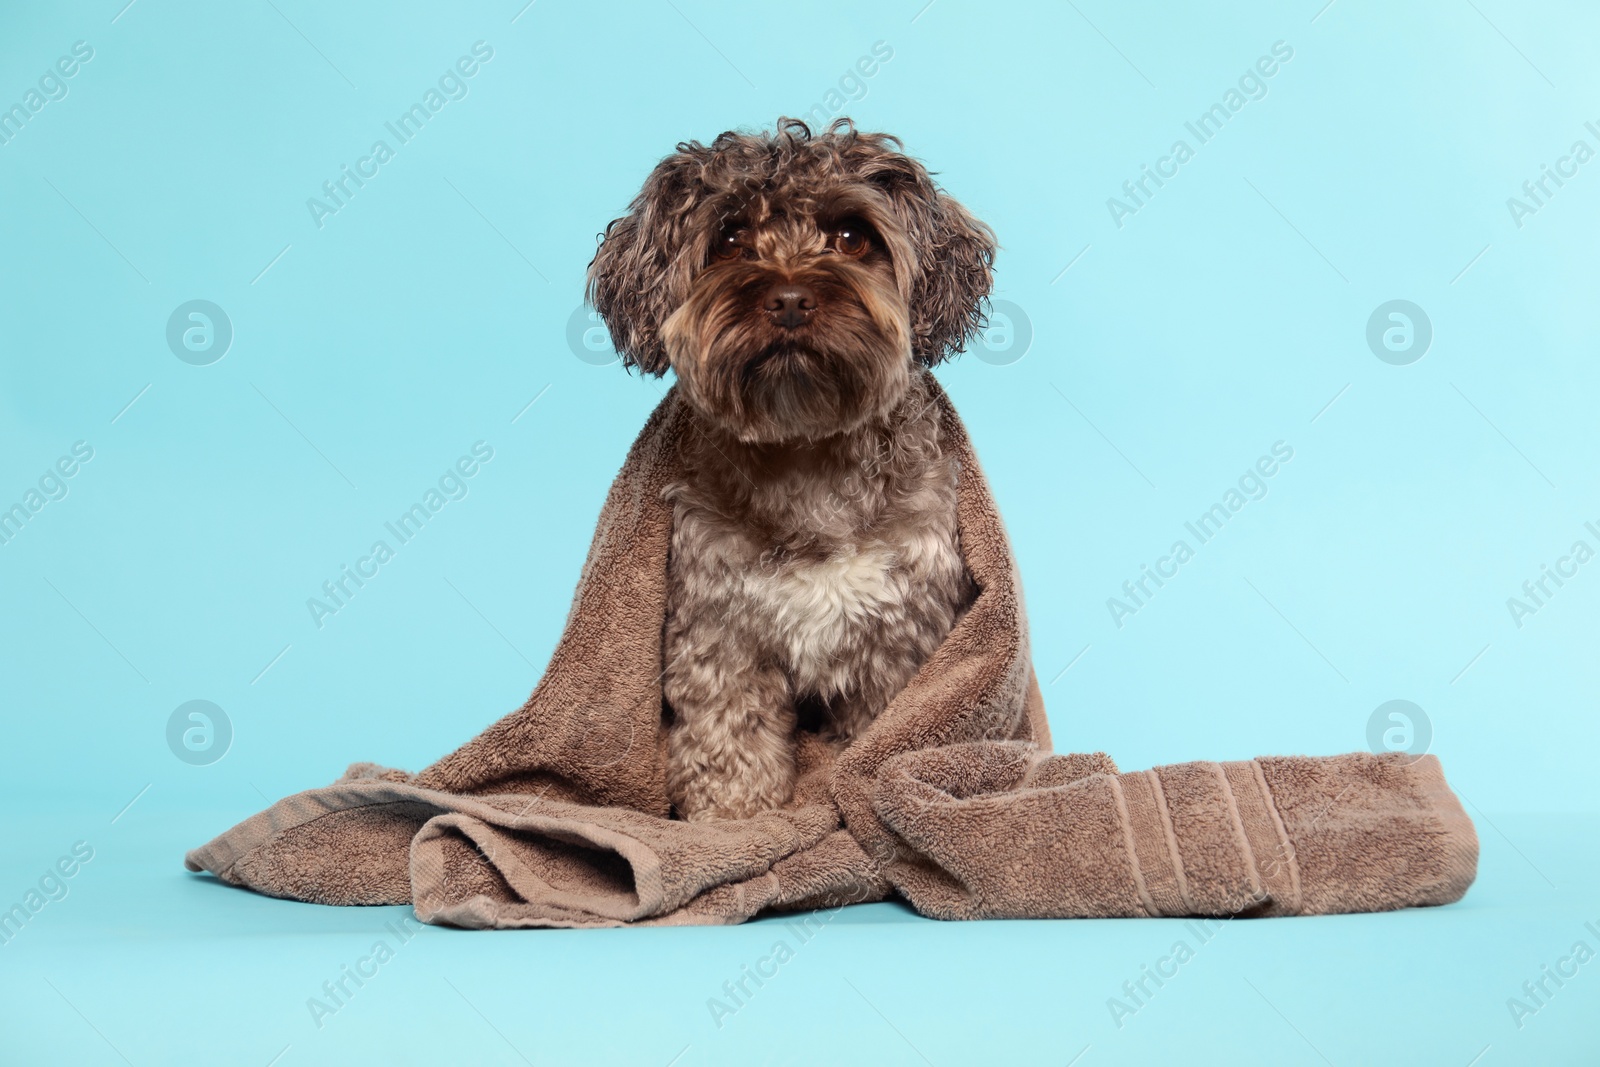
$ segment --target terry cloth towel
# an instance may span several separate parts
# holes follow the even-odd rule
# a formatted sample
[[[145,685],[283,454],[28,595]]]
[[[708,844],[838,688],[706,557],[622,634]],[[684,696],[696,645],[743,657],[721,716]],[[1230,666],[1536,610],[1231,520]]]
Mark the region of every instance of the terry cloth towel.
[[[689,823],[672,819],[664,785],[663,634],[672,512],[661,491],[679,473],[679,447],[694,420],[674,388],[642,429],[607,497],[566,625],[543,677],[526,703],[453,753],[416,774],[356,763],[333,785],[292,795],[187,854],[186,867],[273,896],[338,905],[410,903],[423,921],[466,927],[566,927],[739,922],[765,911],[830,907],[900,895],[923,914],[937,918],[1288,915],[1382,910],[1454,902],[1475,878],[1478,838],[1433,756],[1364,753],[1181,764],[1122,774],[1105,754],[1052,755],[1042,699],[1031,665],[1020,584],[999,516],[959,418],[935,385],[947,445],[960,459],[958,522],[962,554],[980,593],[943,643],[880,717],[842,752],[803,732],[796,794],[786,808],[741,821]]]

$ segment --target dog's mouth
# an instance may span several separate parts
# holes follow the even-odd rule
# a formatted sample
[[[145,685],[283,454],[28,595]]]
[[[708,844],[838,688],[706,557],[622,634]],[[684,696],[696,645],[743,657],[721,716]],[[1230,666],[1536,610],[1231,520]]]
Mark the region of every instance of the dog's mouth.
[[[817,369],[818,354],[790,339],[766,345],[746,360],[741,370],[741,377],[746,384],[754,384],[767,378],[797,374],[807,374]]]

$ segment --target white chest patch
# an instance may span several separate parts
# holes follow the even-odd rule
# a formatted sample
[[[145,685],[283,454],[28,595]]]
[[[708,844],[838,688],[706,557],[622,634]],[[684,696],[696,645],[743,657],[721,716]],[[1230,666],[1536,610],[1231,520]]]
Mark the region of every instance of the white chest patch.
[[[853,654],[884,614],[885,607],[904,603],[908,582],[896,550],[880,542],[840,549],[824,560],[785,563],[777,569],[745,573],[742,589],[752,610],[769,624],[766,632],[785,657],[794,680],[800,687],[827,693],[848,676]]]

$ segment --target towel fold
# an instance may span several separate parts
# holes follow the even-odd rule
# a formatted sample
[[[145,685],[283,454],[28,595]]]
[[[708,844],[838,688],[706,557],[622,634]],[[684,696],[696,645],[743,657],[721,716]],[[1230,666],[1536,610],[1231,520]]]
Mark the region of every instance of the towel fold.
[[[929,860],[900,888],[922,913],[945,919],[1144,916],[1259,916],[1371,911],[1454,902],[1464,894],[1475,874],[1478,844],[1471,822],[1446,784],[1436,757],[1359,753],[1330,757],[1265,757],[1245,761],[1184,763],[1120,775],[1103,754],[1052,756],[1020,744],[978,743],[904,754],[891,762],[877,792],[878,810],[897,835]]]

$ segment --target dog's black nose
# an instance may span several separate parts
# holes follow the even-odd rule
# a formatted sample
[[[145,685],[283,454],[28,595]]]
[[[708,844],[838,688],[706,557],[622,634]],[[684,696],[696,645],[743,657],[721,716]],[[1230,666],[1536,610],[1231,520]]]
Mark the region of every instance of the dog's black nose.
[[[766,294],[763,305],[776,324],[788,328],[798,327],[808,321],[817,304],[815,295],[811,289],[803,285],[785,282],[773,286]]]

